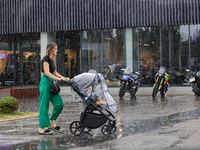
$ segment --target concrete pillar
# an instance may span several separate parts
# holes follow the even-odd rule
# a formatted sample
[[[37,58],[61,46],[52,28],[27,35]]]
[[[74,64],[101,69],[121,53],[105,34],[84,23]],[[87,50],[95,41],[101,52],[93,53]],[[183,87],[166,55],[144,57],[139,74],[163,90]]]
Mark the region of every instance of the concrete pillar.
[[[46,48],[47,44],[50,42],[55,42],[57,45],[56,40],[56,32],[41,32],[40,35],[40,42],[41,48],[40,46],[41,50],[41,59],[45,56]]]
[[[126,28],[125,31],[126,32],[125,35],[125,43],[126,45],[125,44],[126,51],[125,49],[126,53],[126,67],[131,67],[133,72],[134,67],[133,69],[133,35],[132,28]]]

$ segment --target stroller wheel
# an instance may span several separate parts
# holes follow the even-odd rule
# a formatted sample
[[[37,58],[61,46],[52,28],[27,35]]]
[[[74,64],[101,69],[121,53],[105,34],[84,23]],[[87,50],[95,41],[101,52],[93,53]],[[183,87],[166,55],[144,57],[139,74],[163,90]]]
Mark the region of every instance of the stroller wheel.
[[[70,132],[74,135],[80,135],[83,131],[84,127],[82,122],[78,121],[75,121],[71,123],[70,126]]]
[[[104,125],[101,129],[102,134],[106,135],[113,134],[116,130],[116,126],[112,126],[108,127],[108,125]]]
[[[84,131],[85,133],[89,133],[92,129],[88,127],[84,127]]]

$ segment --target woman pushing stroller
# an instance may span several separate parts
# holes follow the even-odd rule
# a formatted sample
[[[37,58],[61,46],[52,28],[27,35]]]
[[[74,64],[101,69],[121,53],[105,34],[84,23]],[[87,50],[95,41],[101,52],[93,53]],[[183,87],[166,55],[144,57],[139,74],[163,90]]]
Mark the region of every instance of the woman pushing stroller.
[[[49,135],[53,134],[52,130],[57,132],[62,133],[62,131],[60,127],[56,125],[56,120],[61,112],[64,104],[61,96],[58,92],[58,94],[51,94],[50,91],[51,86],[50,82],[53,83],[55,79],[56,80],[60,81],[65,80],[71,80],[67,77],[64,77],[57,72],[56,69],[53,59],[55,59],[56,56],[58,51],[57,49],[57,45],[55,43],[51,42],[47,44],[45,56],[43,58],[41,62],[42,76],[39,87],[40,94],[39,99],[39,135]],[[50,100],[54,107],[53,110],[51,117],[49,118],[48,112],[49,110],[49,100]],[[44,128],[49,127],[46,129]]]

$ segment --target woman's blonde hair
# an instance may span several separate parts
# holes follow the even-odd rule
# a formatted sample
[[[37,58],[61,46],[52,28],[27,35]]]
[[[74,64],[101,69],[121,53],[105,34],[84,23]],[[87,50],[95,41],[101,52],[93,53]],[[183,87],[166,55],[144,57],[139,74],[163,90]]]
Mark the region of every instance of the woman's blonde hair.
[[[47,44],[46,49],[45,55],[50,57],[51,58],[55,59],[55,56],[53,52],[54,47],[57,46],[54,42],[51,42]]]

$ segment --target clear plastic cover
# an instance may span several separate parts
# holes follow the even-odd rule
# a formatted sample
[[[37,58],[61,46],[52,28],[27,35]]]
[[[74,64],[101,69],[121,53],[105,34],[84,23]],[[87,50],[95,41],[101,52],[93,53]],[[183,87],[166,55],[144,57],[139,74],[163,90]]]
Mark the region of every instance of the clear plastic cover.
[[[104,109],[106,109],[113,112],[117,112],[116,103],[112,96],[111,95],[108,91],[106,83],[104,78],[103,75],[99,74],[89,73],[83,73],[79,75],[78,75],[71,79],[73,85],[76,85],[76,87],[78,91],[78,93],[82,93],[80,94],[85,96],[81,97],[83,96],[80,96],[83,101],[86,101],[88,97],[92,95],[100,97],[100,100],[108,102],[107,103],[107,105],[99,105]],[[79,96],[74,94],[74,90],[73,92],[73,97],[72,95],[73,100],[77,101]]]

